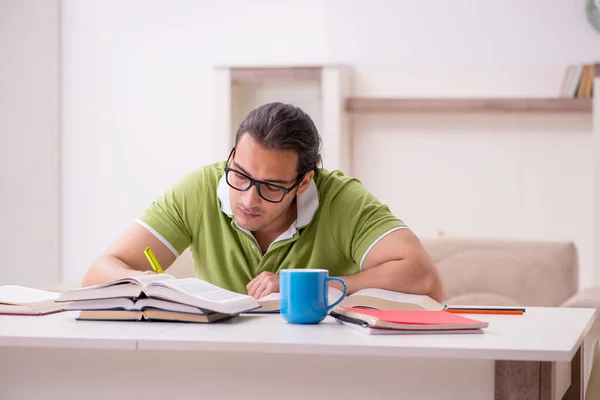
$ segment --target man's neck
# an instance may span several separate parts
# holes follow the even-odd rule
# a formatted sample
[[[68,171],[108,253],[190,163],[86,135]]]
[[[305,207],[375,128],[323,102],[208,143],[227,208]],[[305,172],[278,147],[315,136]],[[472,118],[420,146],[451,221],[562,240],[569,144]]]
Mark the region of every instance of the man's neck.
[[[284,232],[289,229],[291,225],[297,218],[297,207],[296,200],[294,200],[286,212],[272,224],[262,230],[253,232],[253,234],[259,245],[263,254],[265,254],[270,245]]]

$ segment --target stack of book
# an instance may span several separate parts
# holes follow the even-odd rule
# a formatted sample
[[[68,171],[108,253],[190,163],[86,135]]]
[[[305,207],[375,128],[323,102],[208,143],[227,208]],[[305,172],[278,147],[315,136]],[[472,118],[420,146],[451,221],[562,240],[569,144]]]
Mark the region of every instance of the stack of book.
[[[487,327],[489,323],[469,318],[446,311],[408,310],[382,310],[353,307],[338,307],[329,314],[343,325],[359,330],[365,333],[374,335],[407,334],[422,334],[475,333],[483,333],[483,328]]]
[[[592,98],[594,93],[593,82],[595,77],[600,77],[600,63],[594,64],[584,64],[568,65],[565,71],[559,94],[561,98],[577,98],[581,99]]]
[[[173,321],[207,323],[221,321],[258,308],[260,304],[252,297],[227,290],[195,278],[175,278],[168,274],[157,274],[144,276],[124,278],[104,284],[70,290],[62,293],[56,301],[68,303],[64,310],[69,311],[79,311],[78,320]]]

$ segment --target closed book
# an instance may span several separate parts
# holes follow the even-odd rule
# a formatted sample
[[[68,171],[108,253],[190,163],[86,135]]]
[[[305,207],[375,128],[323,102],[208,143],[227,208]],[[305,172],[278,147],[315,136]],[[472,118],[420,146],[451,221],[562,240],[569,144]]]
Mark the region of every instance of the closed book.
[[[430,331],[437,330],[483,329],[489,326],[487,322],[469,318],[456,314],[444,311],[393,310],[381,310],[357,308],[339,308],[334,311],[339,315],[358,321],[363,321],[365,326],[375,328]]]

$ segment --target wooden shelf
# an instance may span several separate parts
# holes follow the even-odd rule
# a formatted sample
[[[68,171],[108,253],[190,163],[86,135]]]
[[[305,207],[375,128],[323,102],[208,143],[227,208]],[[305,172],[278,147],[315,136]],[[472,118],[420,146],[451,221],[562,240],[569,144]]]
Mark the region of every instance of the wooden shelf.
[[[531,113],[538,112],[561,113],[592,113],[592,99],[538,98],[373,98],[351,97],[346,99],[345,107],[348,112],[361,113],[403,113],[476,112],[509,113],[518,112]]]
[[[300,67],[240,67],[230,68],[231,84],[248,83],[256,83],[280,81],[313,81],[320,82],[321,79],[322,67],[316,66]]]

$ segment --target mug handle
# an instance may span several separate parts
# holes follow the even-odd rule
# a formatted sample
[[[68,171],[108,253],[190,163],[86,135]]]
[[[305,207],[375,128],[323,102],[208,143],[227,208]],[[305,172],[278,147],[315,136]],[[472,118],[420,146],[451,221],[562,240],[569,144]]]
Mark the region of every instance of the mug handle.
[[[327,277],[326,280],[327,282],[333,280],[337,281],[341,283],[343,287],[343,293],[338,300],[334,303],[328,306],[327,307],[327,312],[331,310],[332,308],[336,306],[346,297],[347,289],[345,282],[341,279],[336,277]]]

